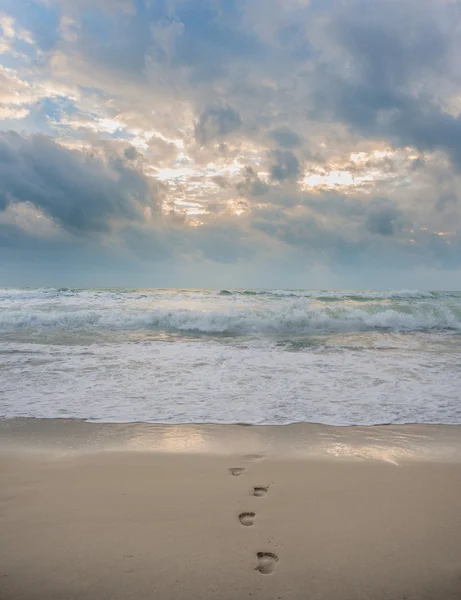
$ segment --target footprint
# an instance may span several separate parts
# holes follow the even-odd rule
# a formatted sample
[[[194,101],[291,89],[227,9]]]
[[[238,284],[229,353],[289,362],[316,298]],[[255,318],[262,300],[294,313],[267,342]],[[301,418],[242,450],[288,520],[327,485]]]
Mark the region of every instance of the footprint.
[[[264,455],[260,454],[246,454],[244,457],[244,459],[251,461],[256,461],[260,460],[264,458]]]
[[[237,468],[229,468],[229,470],[230,474],[234,476],[238,476],[242,474],[245,470],[246,469],[239,467],[235,467]]]
[[[275,564],[277,563],[279,559],[277,555],[273,553],[269,552],[258,552],[257,555],[258,560],[258,564],[254,569],[263,574],[269,574],[273,572],[275,568]]]
[[[253,496],[260,497],[262,497],[266,495],[268,491],[268,487],[262,486],[258,486],[253,488]]]
[[[255,513],[253,512],[243,512],[238,516],[240,523],[244,526],[252,526],[254,523]]]

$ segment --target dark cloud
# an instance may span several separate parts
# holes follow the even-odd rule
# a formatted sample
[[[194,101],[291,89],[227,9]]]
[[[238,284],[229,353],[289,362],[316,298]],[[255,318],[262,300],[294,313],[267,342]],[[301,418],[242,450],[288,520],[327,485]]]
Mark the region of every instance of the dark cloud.
[[[124,150],[124,155],[126,159],[130,160],[134,160],[140,156],[139,152],[137,151],[135,147],[131,146]]]
[[[241,118],[238,112],[228,106],[223,107],[215,106],[210,106],[202,112],[195,127],[195,134],[197,142],[202,146],[213,140],[218,140],[239,129],[242,123]]]
[[[397,147],[412,146],[421,151],[445,150],[457,167],[461,168],[461,119],[447,112],[440,103],[438,81],[443,75],[449,83],[452,77],[459,84],[459,77],[451,68],[456,37],[454,21],[450,24],[450,12],[456,22],[457,8],[454,3],[446,3],[437,11],[435,3],[424,1],[420,7],[411,1],[399,2],[392,0],[386,8],[380,1],[370,11],[370,4],[362,0],[351,0],[332,17],[325,43],[338,47],[341,59],[329,57],[317,65],[317,85],[313,116],[325,119],[337,119],[349,125],[352,131],[371,137],[385,138]]]
[[[286,128],[280,127],[269,132],[270,137],[272,137],[280,147],[289,149],[291,148],[298,147],[302,145],[302,140],[299,135],[290,129]]]
[[[244,170],[244,179],[236,184],[236,189],[239,195],[243,197],[248,196],[261,196],[267,193],[270,187],[260,179],[258,175],[252,167],[246,166]]]
[[[366,221],[365,226],[367,230],[373,233],[385,236],[392,236],[395,231],[397,218],[401,215],[399,210],[392,208],[381,208],[371,212]]]
[[[222,176],[215,176],[211,178],[212,181],[222,189],[224,189],[228,188],[230,184],[226,178]]]
[[[459,202],[459,197],[454,191],[444,192],[442,191],[440,195],[435,204],[436,209],[441,212],[443,212],[448,209],[456,207]]]
[[[285,150],[277,150],[271,154],[275,162],[270,168],[271,179],[277,181],[282,182],[286,180],[296,180],[300,174],[300,168],[298,159],[291,151]]]
[[[427,72],[441,67],[445,69],[445,62],[450,43],[433,13],[434,4],[422,1],[422,10],[416,11],[417,3],[392,0],[386,3],[378,1],[371,11],[367,0],[350,0],[332,20],[331,29],[334,38],[346,54],[346,58],[352,61],[350,68],[358,77],[381,90],[386,89],[408,89],[415,80]]]
[[[38,135],[26,137],[11,132],[0,134],[0,208],[5,209],[10,203],[29,202],[59,223],[66,229],[75,233],[100,232],[109,230],[113,219],[142,220],[142,209],[148,206],[156,210],[156,198],[155,187],[139,172],[129,167],[119,158],[112,158],[105,163],[84,151],[72,151],[64,148],[45,136]]]

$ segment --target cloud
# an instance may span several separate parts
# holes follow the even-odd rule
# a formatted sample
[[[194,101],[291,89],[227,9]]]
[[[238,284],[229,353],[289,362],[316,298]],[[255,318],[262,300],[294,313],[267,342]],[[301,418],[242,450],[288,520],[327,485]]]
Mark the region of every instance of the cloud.
[[[198,143],[203,146],[211,141],[222,140],[231,133],[239,129],[242,123],[240,116],[237,111],[228,106],[222,107],[213,106],[205,109],[199,116],[195,129],[195,135]]]
[[[299,135],[287,127],[280,127],[269,132],[269,134],[276,142],[280,147],[289,149],[303,145],[302,144],[302,140]]]
[[[17,26],[15,19],[9,15],[4,13],[0,13],[0,29],[2,32],[2,40],[0,43],[0,54],[6,52],[15,52],[14,48],[17,42],[25,42],[32,45],[34,41],[30,31]]]
[[[285,150],[276,150],[272,155],[275,162],[271,167],[270,171],[272,180],[282,182],[286,180],[292,179],[296,180],[300,174],[300,168],[298,159],[291,151]]]
[[[313,112],[321,118],[335,118],[347,124],[351,130],[368,137],[386,138],[395,146],[411,146],[420,151],[445,150],[457,168],[461,168],[461,106],[454,115],[447,111],[447,104],[459,89],[460,80],[453,67],[461,53],[461,49],[454,23],[456,7],[452,3],[439,6],[435,2],[425,1],[420,5],[411,1],[401,2],[392,1],[384,10],[384,3],[378,2],[372,11],[364,0],[350,0],[346,8],[338,10],[331,19],[320,44],[324,58],[317,66],[317,82]],[[334,54],[326,48],[327,43],[338,49]]]
[[[376,210],[373,210],[369,215],[366,221],[365,226],[368,231],[384,236],[394,236],[397,218],[401,215],[400,211],[394,208],[381,207]]]
[[[0,134],[0,243],[25,267],[28,256],[42,257],[45,265],[55,251],[81,269],[106,269],[114,273],[147,273],[163,264],[172,284],[182,285],[192,272],[200,281],[232,272],[233,281],[266,268],[269,276],[299,283],[304,272],[348,273],[356,281],[384,268],[391,275],[406,269],[456,269],[460,266],[461,196],[461,79],[458,73],[461,43],[456,27],[456,3],[433,0],[345,0],[259,0],[195,3],[191,0],[114,0],[33,0],[26,11],[18,2],[6,0],[7,15],[0,20],[5,40],[0,60],[0,118],[6,131]]]
[[[244,170],[244,179],[238,182],[235,187],[238,192],[240,196],[247,196],[252,197],[265,195],[269,190],[269,186],[264,182],[260,178],[253,168],[247,165]]]
[[[107,231],[117,219],[140,220],[144,217],[142,210],[147,207],[155,209],[157,202],[155,188],[142,174],[126,165],[117,156],[109,159],[104,163],[87,152],[67,150],[45,136],[38,135],[27,137],[12,132],[0,134],[0,208],[6,209],[9,205],[21,202],[29,203],[53,219],[65,229],[74,233],[83,233]]]

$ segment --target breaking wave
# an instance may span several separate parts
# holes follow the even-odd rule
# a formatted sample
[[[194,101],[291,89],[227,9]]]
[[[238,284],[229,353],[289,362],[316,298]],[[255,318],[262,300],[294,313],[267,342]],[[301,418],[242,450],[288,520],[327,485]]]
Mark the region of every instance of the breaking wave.
[[[255,335],[286,334],[304,334],[326,332],[382,330],[394,331],[449,330],[461,330],[461,304],[449,304],[438,301],[411,302],[396,302],[390,305],[383,302],[377,302],[359,305],[355,302],[341,305],[324,304],[304,299],[285,299],[274,302],[273,306],[243,306],[204,310],[156,307],[143,309],[122,309],[110,306],[94,310],[87,308],[76,309],[75,303],[64,310],[37,310],[29,309],[13,310],[5,309],[0,312],[0,331],[10,331],[51,328],[55,329],[88,330],[98,329],[109,330],[138,330],[142,329],[197,334]]]

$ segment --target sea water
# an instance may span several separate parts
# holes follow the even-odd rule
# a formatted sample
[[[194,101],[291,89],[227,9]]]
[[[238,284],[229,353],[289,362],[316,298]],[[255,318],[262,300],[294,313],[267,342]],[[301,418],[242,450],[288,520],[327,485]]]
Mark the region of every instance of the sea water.
[[[118,422],[282,424],[301,421],[341,425],[397,423],[461,423],[461,293],[411,291],[243,290],[123,289],[45,289],[0,289],[0,419],[19,416],[78,418],[96,421]]]

